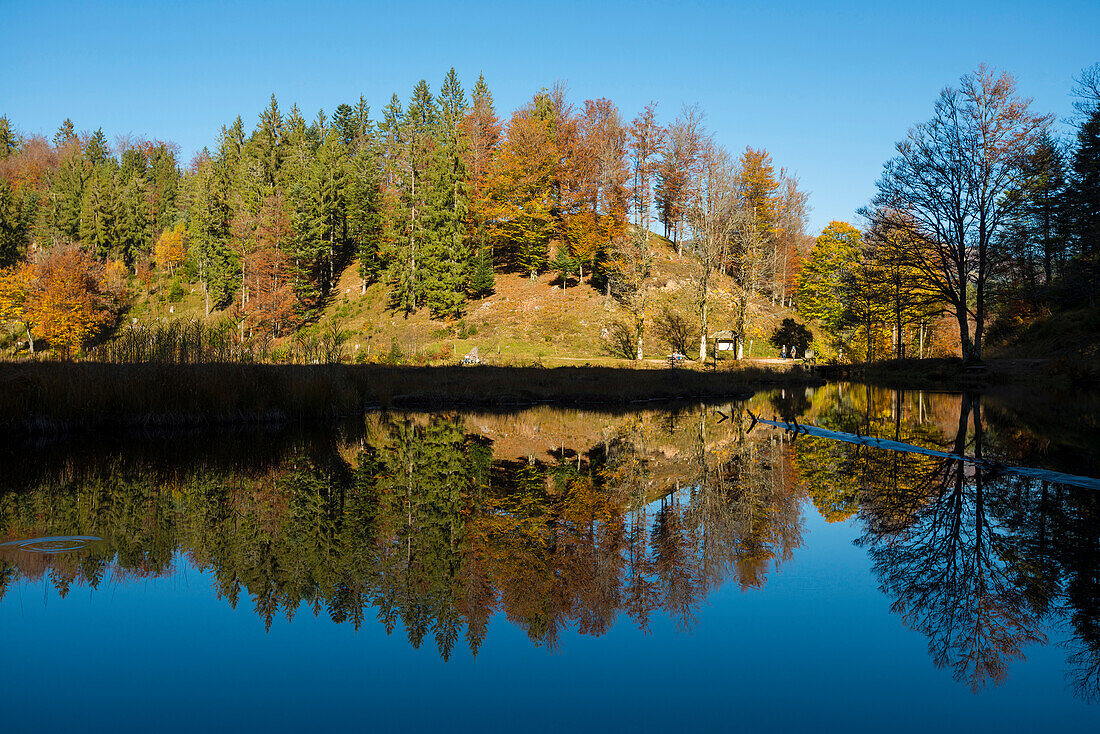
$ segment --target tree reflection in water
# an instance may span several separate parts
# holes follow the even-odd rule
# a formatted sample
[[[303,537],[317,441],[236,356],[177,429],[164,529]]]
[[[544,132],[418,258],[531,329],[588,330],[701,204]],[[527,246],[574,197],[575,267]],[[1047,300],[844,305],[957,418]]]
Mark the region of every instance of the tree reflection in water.
[[[22,554],[0,556],[0,594],[17,579],[47,577],[63,597],[74,583],[97,587],[108,574],[121,579],[172,573],[178,553],[215,576],[217,593],[235,607],[244,595],[268,628],[279,614],[291,619],[303,607],[358,628],[373,614],[391,633],[401,625],[414,648],[430,638],[446,659],[462,636],[476,654],[494,614],[501,612],[539,644],[554,648],[567,627],[595,636],[607,631],[621,611],[645,629],[654,611],[666,612],[684,628],[692,627],[705,594],[734,572],[744,588],[761,586],[771,559],[788,557],[799,542],[800,496],[793,480],[775,483],[776,468],[784,464],[777,440],[751,441],[739,432],[708,441],[718,417],[698,409],[668,433],[664,414],[621,417],[601,440],[577,450],[563,447],[526,457],[494,456],[493,442],[455,415],[372,416],[363,429],[333,440],[293,442],[264,456],[235,461],[208,462],[192,469],[122,450],[110,456],[25,469],[18,489],[0,494],[0,539],[52,535],[94,535],[104,539],[101,549],[76,557]]]
[[[1100,689],[1100,512],[1097,493],[1000,473],[991,465],[890,451],[748,426],[744,404],[725,409],[619,415],[535,411],[515,416],[406,415],[370,416],[363,425],[318,437],[229,441],[172,445],[175,461],[125,445],[47,462],[23,459],[0,497],[0,539],[84,534],[105,539],[80,555],[0,554],[0,596],[19,580],[47,579],[63,597],[72,586],[170,574],[180,558],[213,574],[218,594],[235,607],[244,597],[267,626],[304,608],[358,629],[373,615],[391,634],[400,626],[417,649],[428,640],[446,660],[462,642],[476,655],[496,614],[503,614],[539,645],[556,648],[565,629],[600,636],[623,614],[644,631],[659,612],[685,630],[696,624],[701,604],[714,589],[731,581],[745,591],[763,587],[770,569],[788,560],[801,544],[807,497],[828,521],[856,518],[883,590],[904,622],[928,637],[932,660],[974,688],[1000,682],[1029,645],[1043,642],[1053,623],[1069,622],[1071,679],[1082,697],[1095,697]],[[787,391],[753,399],[751,410],[828,428],[1009,462],[1026,432],[986,426],[980,399],[829,385],[811,394]]]
[[[1071,627],[1070,679],[1079,696],[1093,700],[1100,690],[1100,637],[1097,632],[1100,513],[1095,492],[999,472],[994,464],[889,451],[800,436],[796,459],[808,492],[828,519],[842,519],[858,512],[864,531],[857,543],[867,549],[884,592],[894,600],[892,607],[909,626],[928,636],[931,659],[975,690],[1003,681],[1013,660],[1023,659],[1026,646],[1046,642],[1046,627],[1067,618]],[[913,398],[899,391],[857,390],[823,405],[814,423],[824,427],[911,443],[962,455],[1008,463],[1014,459],[1011,445],[983,426],[982,401],[973,395],[952,396],[946,402],[957,409],[957,421],[950,431],[947,412],[929,418],[923,394],[919,409],[906,410]]]

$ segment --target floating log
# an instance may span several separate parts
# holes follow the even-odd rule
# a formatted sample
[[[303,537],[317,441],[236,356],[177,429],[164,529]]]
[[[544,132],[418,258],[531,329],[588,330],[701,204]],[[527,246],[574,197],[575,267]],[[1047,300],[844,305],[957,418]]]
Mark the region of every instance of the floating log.
[[[897,441],[841,432],[797,423],[759,418],[750,411],[747,411],[752,420],[749,431],[758,423],[781,428],[795,435],[801,434],[899,452],[919,454],[962,461],[1003,472],[1041,480],[1093,489],[1100,489],[1100,479],[1060,473],[1038,468],[1008,466],[991,459],[941,451]]]

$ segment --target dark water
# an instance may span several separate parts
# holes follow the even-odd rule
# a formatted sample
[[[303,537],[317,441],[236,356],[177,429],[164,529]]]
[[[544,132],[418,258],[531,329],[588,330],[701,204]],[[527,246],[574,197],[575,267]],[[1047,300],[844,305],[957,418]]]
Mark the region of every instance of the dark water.
[[[1088,484],[1100,475],[1094,399],[904,393],[848,385],[756,396],[748,403],[665,412],[603,413],[541,408],[507,414],[390,414],[314,433],[166,435],[13,447],[0,460],[0,730],[312,730],[325,729],[488,731],[626,730],[979,731],[1095,730],[1100,721],[1100,490]],[[753,416],[816,426],[851,436],[850,443],[752,423]],[[867,435],[975,460],[864,446]],[[1019,474],[1010,467],[1051,470],[1071,477]]]

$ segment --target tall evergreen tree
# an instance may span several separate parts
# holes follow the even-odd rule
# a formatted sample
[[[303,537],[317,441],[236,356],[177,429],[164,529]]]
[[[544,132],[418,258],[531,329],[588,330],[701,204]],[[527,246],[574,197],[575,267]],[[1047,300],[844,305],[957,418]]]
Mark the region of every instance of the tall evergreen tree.
[[[425,269],[424,286],[425,303],[436,316],[457,317],[465,306],[465,294],[469,276],[471,252],[466,242],[466,218],[468,213],[466,152],[468,142],[461,124],[467,107],[465,96],[453,67],[445,78],[438,101],[439,118],[431,163],[428,174],[430,188],[425,215],[427,236],[422,261]]]
[[[85,157],[92,166],[96,166],[106,161],[111,155],[109,145],[101,127],[88,139],[84,152]]]
[[[82,243],[99,257],[115,254],[114,247],[117,241],[115,234],[116,201],[112,171],[107,165],[100,164],[96,166],[83,195],[80,213],[79,238]]]
[[[1070,227],[1074,246],[1090,286],[1091,298],[1095,301],[1100,281],[1100,102],[1097,102],[1082,122],[1077,135],[1077,143],[1073,158],[1073,174],[1068,198],[1072,208]]]
[[[11,126],[10,119],[6,116],[0,116],[0,160],[6,159],[17,151],[20,143],[20,139]]]
[[[77,140],[74,124],[69,118],[67,118],[59,127],[53,138],[54,147],[60,148],[64,147]]]
[[[14,189],[6,179],[0,177],[0,268],[8,267],[18,261],[25,250],[28,232],[27,222],[24,218],[24,209],[18,190]]]

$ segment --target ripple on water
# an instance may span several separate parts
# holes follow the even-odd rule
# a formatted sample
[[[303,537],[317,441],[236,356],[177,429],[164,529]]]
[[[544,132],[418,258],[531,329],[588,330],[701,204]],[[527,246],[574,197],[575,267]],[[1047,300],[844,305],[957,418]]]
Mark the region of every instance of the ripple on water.
[[[97,543],[102,542],[102,538],[94,536],[53,536],[11,541],[0,543],[0,552],[7,551],[17,551],[48,554],[57,554],[70,553],[87,549],[92,547]]]

